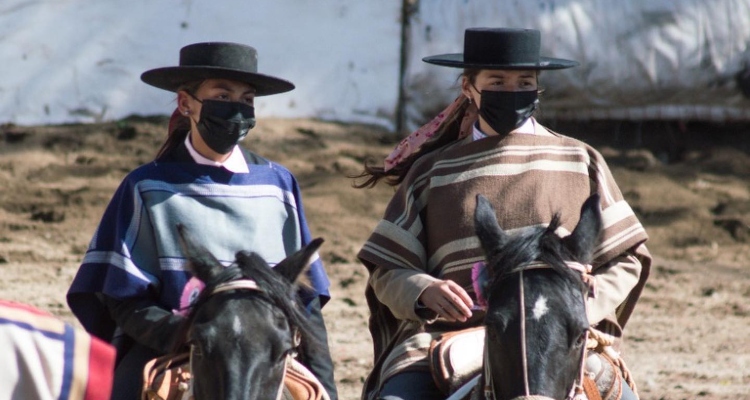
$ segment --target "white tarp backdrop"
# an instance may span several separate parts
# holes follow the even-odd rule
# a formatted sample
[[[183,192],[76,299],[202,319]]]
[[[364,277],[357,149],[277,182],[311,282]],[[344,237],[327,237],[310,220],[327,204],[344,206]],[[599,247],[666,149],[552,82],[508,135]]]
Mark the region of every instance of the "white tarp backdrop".
[[[578,60],[582,65],[568,70],[543,73],[539,81],[546,89],[542,102],[542,117],[568,119],[615,119],[750,120],[750,100],[743,96],[735,79],[736,74],[746,70],[750,55],[750,0],[551,0],[517,1],[423,0],[410,19],[407,65],[404,79],[405,113],[409,127],[424,121],[458,94],[458,69],[439,67],[423,63],[420,59],[429,55],[462,51],[464,29],[468,27],[494,27],[501,26],[538,29],[542,31],[543,55]]]
[[[0,9],[0,123],[35,124],[112,120],[131,115],[169,114],[174,106],[172,94],[144,85],[138,77],[146,69],[177,64],[179,47],[192,42],[219,40],[247,43],[259,49],[259,71],[291,80],[298,88],[290,93],[257,99],[258,116],[313,117],[334,120],[375,123],[393,128],[401,123],[412,129],[457,96],[457,70],[422,63],[422,56],[462,51],[463,29],[473,26],[533,27],[541,30],[544,55],[579,60],[581,67],[542,74],[541,82],[545,89],[542,112],[544,118],[571,118],[750,120],[750,101],[742,95],[736,79],[737,73],[747,72],[749,89],[750,0],[420,0],[231,0],[209,1],[181,0],[1,0]],[[402,33],[401,14],[403,2],[411,6],[403,51],[405,68],[401,76]],[[398,122],[399,90],[403,90],[403,120]]]
[[[401,0],[354,1],[342,0],[227,0],[211,1],[169,0],[1,0],[0,9],[0,123],[37,124],[118,119],[131,114],[150,115],[172,113],[175,98],[171,93],[148,86],[140,81],[140,74],[147,69],[178,64],[179,48],[195,41],[231,41],[251,45],[259,51],[259,72],[291,80],[297,87],[293,92],[256,99],[257,116],[310,117],[391,125],[397,105],[401,31]]]

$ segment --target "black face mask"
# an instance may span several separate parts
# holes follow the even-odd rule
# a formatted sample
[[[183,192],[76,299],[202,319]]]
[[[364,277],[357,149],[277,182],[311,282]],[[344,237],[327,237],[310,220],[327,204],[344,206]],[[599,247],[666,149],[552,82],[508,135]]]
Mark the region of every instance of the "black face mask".
[[[196,100],[202,103],[200,118],[196,125],[203,141],[214,151],[220,154],[226,154],[230,152],[236,144],[246,136],[249,130],[255,126],[254,107],[242,102],[234,102],[215,100]]]
[[[519,127],[531,116],[538,106],[538,95],[537,90],[525,91],[492,91],[484,90],[480,92],[481,98],[481,106],[478,111],[479,114],[489,126],[499,134],[504,135]]]

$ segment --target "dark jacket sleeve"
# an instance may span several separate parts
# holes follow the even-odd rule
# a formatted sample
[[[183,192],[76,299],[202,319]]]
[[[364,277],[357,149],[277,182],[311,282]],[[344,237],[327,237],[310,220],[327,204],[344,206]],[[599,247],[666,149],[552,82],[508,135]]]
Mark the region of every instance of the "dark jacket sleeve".
[[[111,317],[125,334],[136,342],[160,353],[165,354],[173,350],[174,344],[179,328],[184,320],[183,316],[175,314],[159,306],[154,302],[142,299],[133,299],[119,300],[106,296],[100,297]]]
[[[314,339],[321,345],[317,346],[302,346],[299,356],[299,361],[309,369],[318,379],[325,388],[332,400],[338,399],[336,386],[334,376],[334,368],[328,344],[327,331],[321,309],[320,299],[316,297],[307,305],[308,315],[308,320]]]

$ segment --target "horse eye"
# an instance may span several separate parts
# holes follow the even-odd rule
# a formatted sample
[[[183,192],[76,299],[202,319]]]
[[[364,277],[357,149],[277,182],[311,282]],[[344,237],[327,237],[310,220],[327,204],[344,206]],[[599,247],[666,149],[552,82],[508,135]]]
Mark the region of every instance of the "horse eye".
[[[287,356],[291,354],[293,355],[296,350],[296,349],[291,347],[281,351],[273,352],[277,354],[272,354],[272,358],[275,358],[275,362],[280,362],[284,361],[287,357]]]
[[[576,340],[575,345],[576,348],[580,348],[582,346],[586,344],[586,331],[585,331],[581,333]]]

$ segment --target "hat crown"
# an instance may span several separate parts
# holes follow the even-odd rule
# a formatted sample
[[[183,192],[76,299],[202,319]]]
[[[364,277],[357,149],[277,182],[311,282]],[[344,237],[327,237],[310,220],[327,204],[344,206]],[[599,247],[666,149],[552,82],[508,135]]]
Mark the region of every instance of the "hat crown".
[[[180,51],[180,67],[204,67],[223,68],[246,72],[257,73],[258,58],[256,49],[250,46],[233,43],[211,42],[197,43],[185,46]]]
[[[541,43],[541,34],[539,30],[533,29],[503,28],[467,28],[464,33],[464,52],[436,55],[423,58],[425,62],[437,65],[458,68],[487,69],[520,69],[543,70],[569,68],[579,64],[575,61],[557,58],[545,57],[540,55]]]
[[[470,28],[465,31],[464,42],[464,62],[474,64],[537,64],[540,60],[541,36],[539,30],[529,29],[487,28]]]

